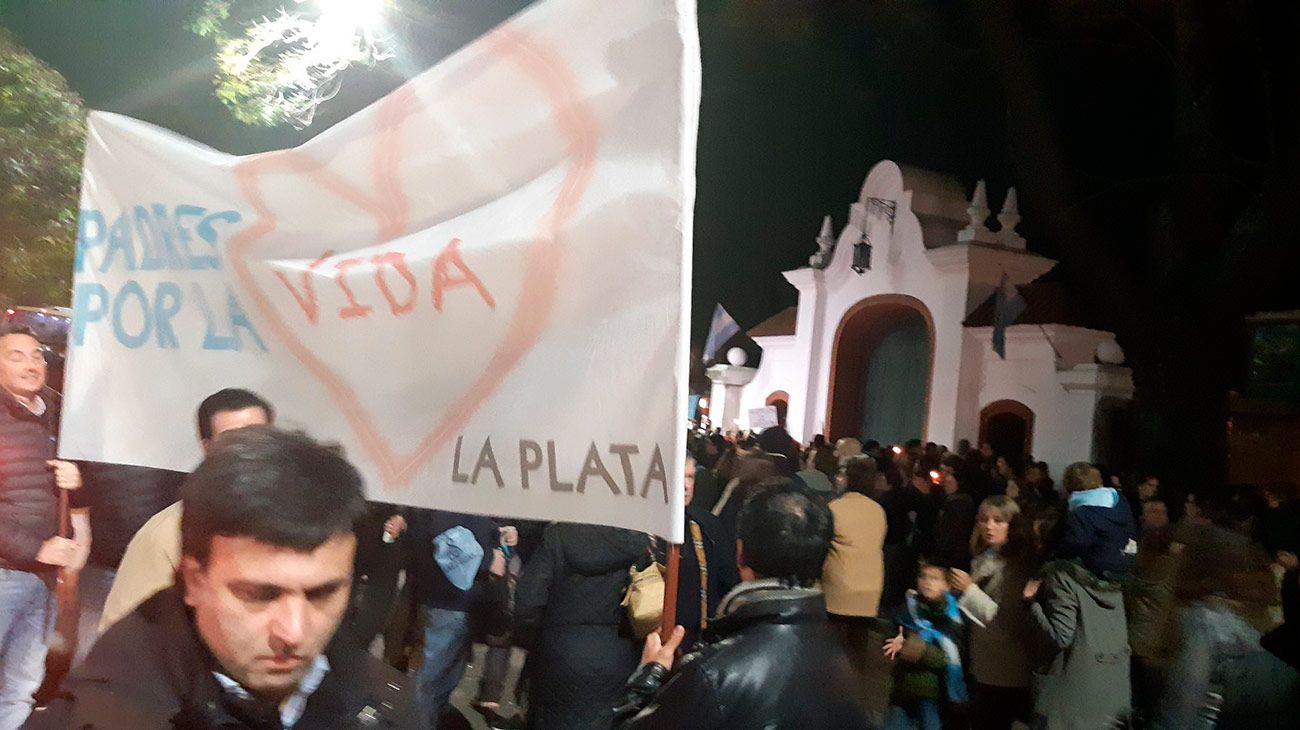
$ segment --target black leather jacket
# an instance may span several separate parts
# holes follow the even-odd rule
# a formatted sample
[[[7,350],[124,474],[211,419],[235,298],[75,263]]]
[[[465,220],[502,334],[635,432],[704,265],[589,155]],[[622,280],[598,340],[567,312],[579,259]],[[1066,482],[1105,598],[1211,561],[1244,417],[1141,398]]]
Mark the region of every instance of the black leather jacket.
[[[708,631],[709,643],[683,659],[670,675],[658,664],[642,665],[627,684],[627,702],[616,711],[615,726],[628,730],[707,728],[756,728],[812,730],[829,729],[857,730],[870,727],[858,698],[859,685],[842,648],[827,624],[825,602],[821,590],[783,587],[778,581],[760,580],[741,584],[724,600]]]

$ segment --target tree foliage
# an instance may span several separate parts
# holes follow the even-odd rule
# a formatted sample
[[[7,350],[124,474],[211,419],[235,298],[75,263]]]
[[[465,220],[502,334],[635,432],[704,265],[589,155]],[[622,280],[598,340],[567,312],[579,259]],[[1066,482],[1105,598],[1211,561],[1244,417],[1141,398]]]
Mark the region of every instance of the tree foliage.
[[[256,0],[235,4],[227,0],[204,0],[193,14],[189,30],[215,42],[217,71],[214,80],[216,96],[238,120],[248,125],[269,127],[287,123],[301,129],[309,125],[318,106],[338,93],[341,72],[354,63],[370,64],[392,57],[384,38],[340,21],[337,2],[331,17],[315,3]]]
[[[69,300],[71,270],[76,236],[79,184],[85,140],[85,114],[80,98],[70,90],[62,76],[29,53],[10,32],[0,27],[0,303],[63,304]]]

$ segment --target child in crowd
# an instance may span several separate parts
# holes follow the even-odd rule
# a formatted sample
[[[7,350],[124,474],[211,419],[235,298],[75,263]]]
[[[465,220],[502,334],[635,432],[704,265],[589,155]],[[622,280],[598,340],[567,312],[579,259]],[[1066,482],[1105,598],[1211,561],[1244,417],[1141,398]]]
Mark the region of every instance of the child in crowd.
[[[895,609],[893,619],[899,627],[898,634],[884,643],[884,654],[897,662],[885,730],[940,730],[956,710],[968,702],[960,652],[964,625],[956,600],[949,591],[947,573],[942,567],[922,562],[918,570],[916,591],[908,591],[904,604]]]
[[[1132,513],[1117,490],[1103,485],[1099,470],[1086,463],[1070,465],[1064,479],[1068,493],[1068,512],[1057,551],[1057,558],[1078,562],[1090,572],[1103,580],[1120,581],[1132,573],[1137,554],[1136,531]]]

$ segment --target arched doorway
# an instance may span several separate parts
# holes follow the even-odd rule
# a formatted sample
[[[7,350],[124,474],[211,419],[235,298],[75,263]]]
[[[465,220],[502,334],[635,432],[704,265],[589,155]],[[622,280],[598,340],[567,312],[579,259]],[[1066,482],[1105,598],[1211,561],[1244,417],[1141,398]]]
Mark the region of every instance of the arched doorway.
[[[902,295],[882,295],[863,300],[849,310],[839,324],[834,345],[828,402],[827,431],[830,438],[850,436],[876,440],[882,443],[899,443],[915,438],[924,438],[933,366],[934,327],[929,312],[918,299]]]
[[[785,428],[789,405],[789,394],[785,391],[781,390],[777,390],[768,395],[765,401],[765,405],[775,407],[776,411],[778,424]]]
[[[981,410],[979,443],[989,443],[996,454],[1004,456],[1013,464],[1021,463],[1026,455],[1032,454],[1032,441],[1034,418],[1034,412],[1023,403],[1013,400],[1000,400],[987,405]]]

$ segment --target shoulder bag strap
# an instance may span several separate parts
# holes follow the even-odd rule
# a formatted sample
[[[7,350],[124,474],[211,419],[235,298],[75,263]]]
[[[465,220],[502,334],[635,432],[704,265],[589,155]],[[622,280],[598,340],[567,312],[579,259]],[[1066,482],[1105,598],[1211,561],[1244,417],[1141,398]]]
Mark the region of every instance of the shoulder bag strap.
[[[688,521],[699,568],[700,582],[701,628],[707,628],[708,622],[708,566],[704,548],[702,534],[699,524],[694,521]]]

